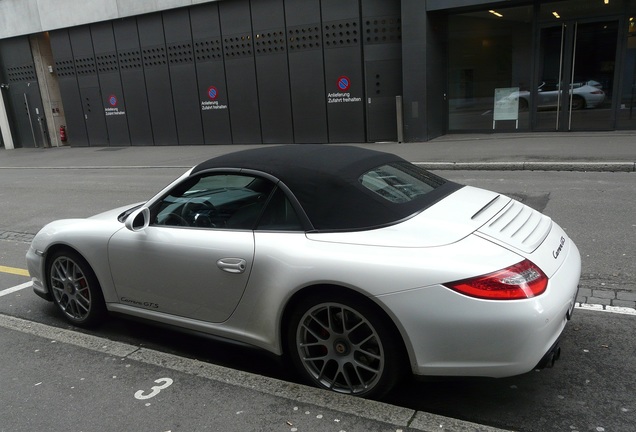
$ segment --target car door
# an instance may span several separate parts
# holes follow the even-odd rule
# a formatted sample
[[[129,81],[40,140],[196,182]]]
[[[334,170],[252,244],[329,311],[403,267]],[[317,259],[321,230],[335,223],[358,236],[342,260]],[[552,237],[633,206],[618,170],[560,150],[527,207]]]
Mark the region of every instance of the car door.
[[[201,175],[195,179],[189,178],[174,188],[163,198],[150,207],[150,226],[140,231],[120,230],[110,239],[108,251],[114,285],[120,302],[127,305],[209,322],[222,322],[229,318],[241,299],[249,277],[254,257],[254,243],[253,224],[273,188],[267,181],[247,175]]]
[[[557,85],[551,82],[545,82],[538,88],[538,106],[543,108],[548,107],[556,107],[559,99],[560,93],[559,89]]]

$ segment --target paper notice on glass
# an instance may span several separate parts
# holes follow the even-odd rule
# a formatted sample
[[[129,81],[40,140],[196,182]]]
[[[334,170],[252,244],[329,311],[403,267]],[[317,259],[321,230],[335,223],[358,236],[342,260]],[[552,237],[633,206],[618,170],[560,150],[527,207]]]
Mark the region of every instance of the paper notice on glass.
[[[506,120],[518,120],[519,96],[519,90],[518,86],[513,88],[496,88],[494,98],[494,114],[493,121]]]

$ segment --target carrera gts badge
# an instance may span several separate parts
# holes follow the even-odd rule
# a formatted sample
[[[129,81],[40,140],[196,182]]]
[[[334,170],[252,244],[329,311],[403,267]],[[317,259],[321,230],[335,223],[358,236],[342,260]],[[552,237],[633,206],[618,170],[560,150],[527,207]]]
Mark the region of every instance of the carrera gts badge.
[[[564,247],[566,241],[564,237],[562,236],[560,240],[560,243],[558,247],[554,252],[553,250],[553,256],[556,260]]]

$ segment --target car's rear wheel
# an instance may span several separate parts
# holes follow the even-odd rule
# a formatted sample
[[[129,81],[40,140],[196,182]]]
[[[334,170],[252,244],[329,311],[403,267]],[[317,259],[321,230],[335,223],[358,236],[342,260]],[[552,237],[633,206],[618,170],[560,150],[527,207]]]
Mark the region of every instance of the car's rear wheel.
[[[386,394],[396,383],[401,375],[402,350],[399,338],[388,324],[387,319],[383,319],[381,310],[353,296],[333,294],[329,295],[313,295],[302,300],[294,310],[288,330],[289,353],[296,368],[307,380],[321,388],[341,393],[373,398],[379,398]]]
[[[73,324],[86,327],[97,324],[103,319],[106,309],[100,285],[95,274],[87,262],[77,252],[70,250],[57,250],[48,261],[47,270],[48,285],[52,293],[53,301],[66,319]]]
[[[584,109],[586,105],[585,99],[583,97],[575,95],[572,99],[572,110],[577,110]]]

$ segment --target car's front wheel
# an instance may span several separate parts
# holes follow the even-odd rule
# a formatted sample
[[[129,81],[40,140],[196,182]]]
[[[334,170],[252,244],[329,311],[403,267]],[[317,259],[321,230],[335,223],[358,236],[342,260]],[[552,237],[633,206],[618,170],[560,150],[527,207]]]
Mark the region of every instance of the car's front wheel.
[[[82,326],[91,326],[97,324],[103,319],[106,310],[102,292],[96,276],[86,260],[73,250],[57,250],[48,261],[47,270],[48,286],[51,291],[54,303],[68,321],[75,325]]]
[[[401,376],[402,349],[395,331],[390,329],[386,318],[381,318],[381,311],[366,302],[353,296],[332,294],[325,296],[314,295],[304,298],[294,309],[288,329],[288,339],[289,353],[296,368],[307,380],[321,388],[341,393],[373,398],[381,398],[394,386]]]

